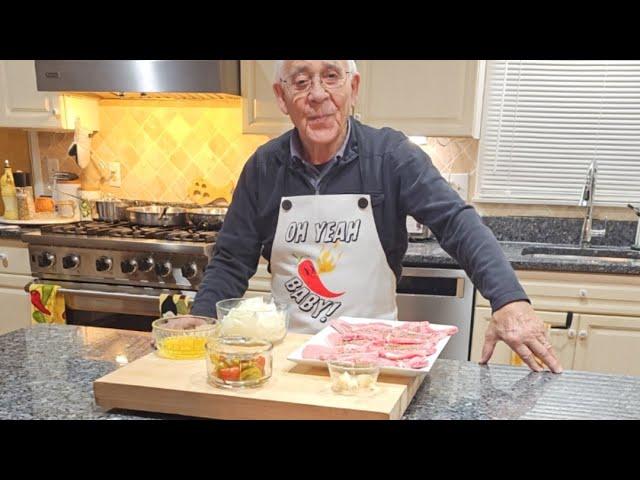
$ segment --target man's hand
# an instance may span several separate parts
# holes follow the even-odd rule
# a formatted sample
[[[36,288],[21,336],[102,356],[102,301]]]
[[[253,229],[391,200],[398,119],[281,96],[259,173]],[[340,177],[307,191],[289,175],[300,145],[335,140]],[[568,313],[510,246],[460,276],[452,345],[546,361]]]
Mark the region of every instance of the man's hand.
[[[537,357],[555,373],[562,373],[562,368],[551,345],[546,337],[543,323],[535,313],[531,305],[525,301],[517,301],[506,305],[494,312],[485,336],[485,341],[480,362],[482,364],[487,363],[493,353],[497,341],[502,340],[521,357],[524,362],[534,371],[542,371],[543,369],[538,363],[533,355]]]

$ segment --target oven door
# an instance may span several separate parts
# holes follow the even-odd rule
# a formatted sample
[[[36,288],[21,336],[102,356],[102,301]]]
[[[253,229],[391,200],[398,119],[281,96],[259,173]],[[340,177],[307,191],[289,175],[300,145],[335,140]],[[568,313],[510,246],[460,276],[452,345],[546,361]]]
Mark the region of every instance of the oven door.
[[[195,296],[195,291],[179,291],[164,289],[73,282],[38,280],[32,283],[56,285],[60,286],[58,294],[64,296],[67,324],[141,331],[152,331],[151,323],[160,316],[160,295],[165,293]],[[28,284],[24,290],[30,289]]]

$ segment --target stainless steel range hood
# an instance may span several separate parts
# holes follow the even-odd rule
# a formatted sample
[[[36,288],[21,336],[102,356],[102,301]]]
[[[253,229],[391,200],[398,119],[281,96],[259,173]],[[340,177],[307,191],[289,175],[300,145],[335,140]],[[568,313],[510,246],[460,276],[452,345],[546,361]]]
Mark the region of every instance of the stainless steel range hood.
[[[240,66],[238,60],[35,60],[37,85],[38,91],[70,92],[92,94],[104,98],[161,99],[214,99],[240,95]]]

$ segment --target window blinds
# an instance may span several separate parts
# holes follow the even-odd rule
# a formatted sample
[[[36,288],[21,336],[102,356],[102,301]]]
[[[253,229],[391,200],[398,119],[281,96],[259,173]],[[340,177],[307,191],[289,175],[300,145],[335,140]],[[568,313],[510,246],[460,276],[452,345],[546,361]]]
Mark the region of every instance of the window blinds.
[[[640,202],[640,61],[553,61],[509,60],[488,62],[479,157],[479,168],[476,200],[491,202],[537,203],[577,205],[590,163],[595,158],[598,163],[595,203],[602,205],[621,205],[630,202]]]

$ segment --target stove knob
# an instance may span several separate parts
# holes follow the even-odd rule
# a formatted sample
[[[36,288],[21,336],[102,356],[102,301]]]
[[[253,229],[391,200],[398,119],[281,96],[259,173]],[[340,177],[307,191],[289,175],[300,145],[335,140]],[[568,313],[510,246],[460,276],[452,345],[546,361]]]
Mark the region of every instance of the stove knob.
[[[191,262],[187,264],[186,264],[181,267],[182,274],[185,278],[190,279],[196,276],[198,272],[197,266],[195,262]]]
[[[56,258],[55,255],[48,252],[43,252],[42,254],[37,257],[38,266],[42,268],[47,268],[53,266],[55,263]]]
[[[96,270],[99,272],[106,272],[111,270],[112,268],[113,263],[112,259],[108,257],[103,256],[99,258],[95,261],[96,266]]]
[[[123,273],[128,274],[132,274],[136,272],[138,268],[138,264],[136,260],[134,259],[130,259],[121,262],[121,269]]]
[[[78,267],[80,263],[80,259],[78,256],[74,254],[70,254],[63,257],[62,264],[64,269],[69,269],[76,268]]]
[[[169,275],[170,274],[172,270],[172,266],[170,262],[168,261],[167,261],[157,264],[156,264],[155,268],[156,274],[161,277],[165,277]]]
[[[139,267],[140,272],[147,272],[151,271],[154,267],[155,263],[152,257],[146,257],[141,260]]]

